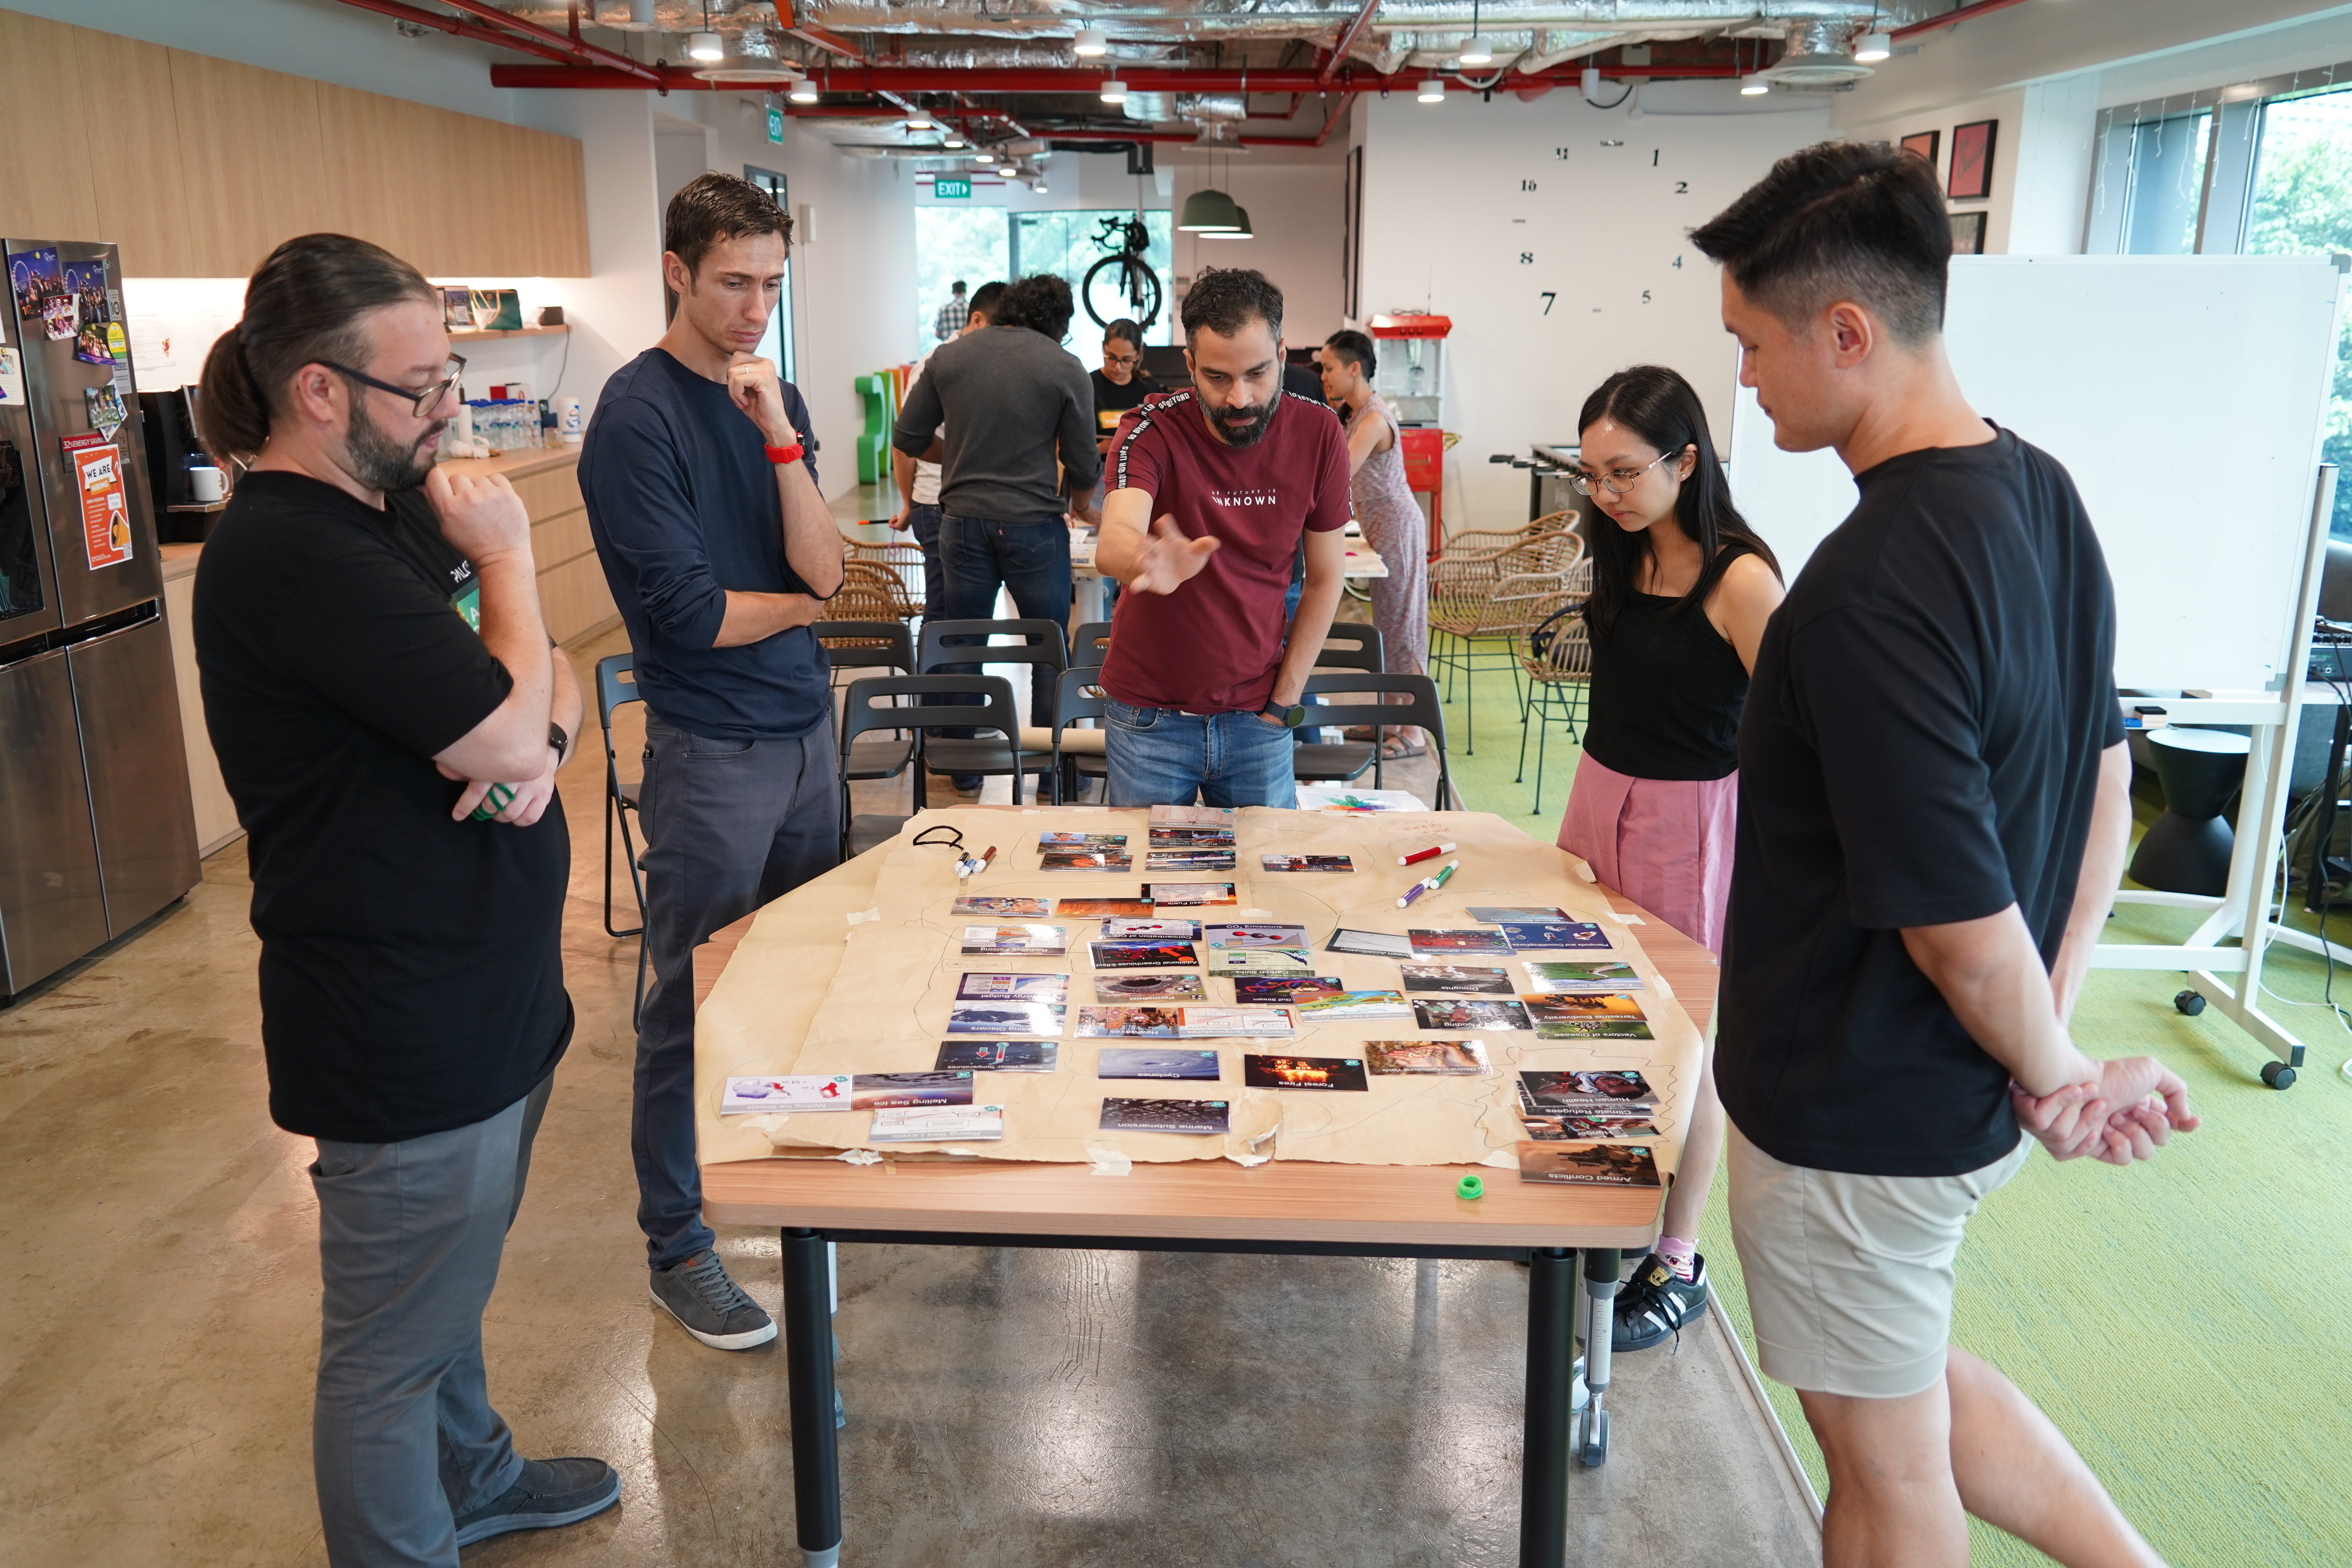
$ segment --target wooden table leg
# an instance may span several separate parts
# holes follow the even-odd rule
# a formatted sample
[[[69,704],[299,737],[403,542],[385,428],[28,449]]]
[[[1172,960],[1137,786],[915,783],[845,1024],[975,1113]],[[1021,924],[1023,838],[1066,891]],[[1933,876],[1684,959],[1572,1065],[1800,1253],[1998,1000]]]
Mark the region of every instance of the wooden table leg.
[[[825,1241],[813,1230],[786,1228],[782,1231],[783,1328],[789,1384],[789,1404],[798,1538],[804,1568],[837,1568],[842,1543],[829,1273]]]
[[[1576,1297],[1575,1253],[1569,1249],[1541,1248],[1530,1256],[1520,1552],[1520,1568],[1562,1568],[1564,1559],[1573,1358],[1572,1316]]]

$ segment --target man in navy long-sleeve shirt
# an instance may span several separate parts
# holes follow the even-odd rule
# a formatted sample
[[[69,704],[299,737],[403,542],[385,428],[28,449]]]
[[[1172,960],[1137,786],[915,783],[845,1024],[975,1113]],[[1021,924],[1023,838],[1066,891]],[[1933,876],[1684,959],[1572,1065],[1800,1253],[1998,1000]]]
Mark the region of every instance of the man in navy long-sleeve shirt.
[[[811,625],[844,579],[840,534],[818,489],[804,401],[755,351],[780,295],[791,222],[772,198],[740,178],[709,173],[681,189],[666,213],[664,275],[679,305],[665,338],[608,380],[585,437],[579,471],[595,547],[635,648],[635,676],[648,710],[640,814],[646,828],[646,946],[653,975],[639,1026],[632,1136],[654,1300],[706,1345],[740,1350],[773,1340],[775,1324],[728,1276],[702,1219],[693,1102],[692,951],[714,932],[837,863],[835,746],[828,719],[829,663]]]

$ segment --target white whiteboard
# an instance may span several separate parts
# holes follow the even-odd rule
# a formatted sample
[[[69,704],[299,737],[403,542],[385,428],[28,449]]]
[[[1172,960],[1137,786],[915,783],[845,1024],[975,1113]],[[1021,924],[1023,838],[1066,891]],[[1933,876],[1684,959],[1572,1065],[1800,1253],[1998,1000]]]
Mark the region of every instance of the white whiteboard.
[[[1945,339],[1959,384],[1976,410],[2063,462],[2082,493],[2114,579],[2118,612],[2116,684],[2129,688],[2263,689],[2287,650],[2333,374],[2344,276],[2331,258],[1955,258]],[[1790,579],[1855,504],[1856,489],[1834,452],[1782,453],[1750,389],[1740,388],[1735,404],[1728,470],[1736,503],[1774,550]]]

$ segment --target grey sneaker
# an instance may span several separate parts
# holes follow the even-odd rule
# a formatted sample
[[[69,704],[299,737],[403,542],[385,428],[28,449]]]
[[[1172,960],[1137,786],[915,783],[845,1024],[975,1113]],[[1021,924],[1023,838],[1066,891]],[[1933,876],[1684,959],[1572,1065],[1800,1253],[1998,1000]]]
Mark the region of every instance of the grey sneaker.
[[[705,1252],[666,1270],[654,1270],[650,1276],[652,1300],[677,1319],[693,1337],[707,1345],[724,1350],[744,1350],[772,1342],[778,1333],[772,1319],[733,1281],[715,1252]]]
[[[575,1457],[526,1461],[516,1483],[498,1498],[455,1519],[456,1542],[460,1548],[505,1532],[566,1526],[593,1516],[619,1502],[622,1479],[608,1464],[597,1458]]]

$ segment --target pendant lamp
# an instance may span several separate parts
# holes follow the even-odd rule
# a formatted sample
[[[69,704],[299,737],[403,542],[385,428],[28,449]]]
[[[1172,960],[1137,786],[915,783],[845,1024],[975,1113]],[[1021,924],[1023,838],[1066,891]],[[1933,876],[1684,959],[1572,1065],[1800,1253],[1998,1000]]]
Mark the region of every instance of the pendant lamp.
[[[1202,231],[1198,237],[1202,240],[1216,239],[1249,239],[1255,237],[1246,208],[1236,205],[1234,209],[1238,226],[1231,229]]]
[[[1245,226],[1241,211],[1228,194],[1216,189],[1202,189],[1186,197],[1177,226],[1180,231],[1199,234],[1227,233]]]

